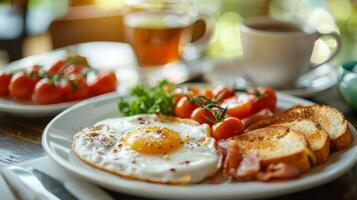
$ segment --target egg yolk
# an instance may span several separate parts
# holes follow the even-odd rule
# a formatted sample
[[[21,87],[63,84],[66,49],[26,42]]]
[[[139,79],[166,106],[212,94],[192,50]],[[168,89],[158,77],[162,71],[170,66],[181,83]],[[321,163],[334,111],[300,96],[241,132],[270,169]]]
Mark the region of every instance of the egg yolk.
[[[124,140],[126,145],[130,147],[133,150],[140,153],[153,155],[164,154],[177,150],[181,145],[181,140],[177,132],[171,129],[164,127],[146,127],[142,128],[138,128],[133,130],[129,132],[127,136]]]

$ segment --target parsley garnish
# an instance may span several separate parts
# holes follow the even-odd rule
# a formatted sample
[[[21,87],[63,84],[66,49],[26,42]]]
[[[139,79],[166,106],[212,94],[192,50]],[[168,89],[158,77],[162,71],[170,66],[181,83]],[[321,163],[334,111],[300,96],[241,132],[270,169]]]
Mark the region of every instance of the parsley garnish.
[[[164,80],[153,86],[149,86],[139,85],[134,87],[131,91],[128,97],[120,97],[118,101],[118,108],[121,113],[126,116],[149,113],[147,114],[160,113],[166,115],[173,115],[174,100],[173,89],[174,88],[168,89],[171,84],[168,81]]]

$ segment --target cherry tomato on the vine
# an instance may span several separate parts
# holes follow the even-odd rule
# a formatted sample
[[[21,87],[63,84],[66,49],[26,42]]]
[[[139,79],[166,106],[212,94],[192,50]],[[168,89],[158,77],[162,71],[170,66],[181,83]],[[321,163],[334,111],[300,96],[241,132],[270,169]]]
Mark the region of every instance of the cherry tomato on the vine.
[[[58,61],[52,65],[51,66],[48,70],[47,68],[47,73],[51,76],[61,71],[65,65],[67,63],[64,60],[60,60]]]
[[[190,103],[187,97],[182,97],[178,102],[175,107],[175,114],[177,117],[184,118],[190,118],[191,114],[198,106]]]
[[[191,114],[191,119],[192,119],[200,123],[200,124],[204,124],[205,123],[211,126],[214,124],[213,122],[208,119],[215,120],[215,118],[213,114],[209,111],[199,107],[200,108],[196,108]]]
[[[79,75],[78,75],[73,74],[69,76],[69,80],[65,81],[62,85],[62,87],[65,93],[65,100],[68,101],[74,101],[89,98],[90,96],[90,90],[89,86],[88,86],[85,78]]]
[[[233,117],[229,117],[225,119],[224,120],[213,125],[212,128],[211,134],[217,141],[222,139],[226,139],[233,136],[243,133],[244,128],[244,124],[243,123],[240,119]]]
[[[224,101],[226,99],[231,97],[235,95],[235,92],[232,90],[226,87],[222,86],[219,86],[215,88],[212,93],[213,93],[213,97],[217,99],[219,98],[220,101]]]
[[[51,104],[63,102],[65,99],[64,92],[62,88],[52,83],[51,82],[49,79],[45,78],[43,79],[42,79],[36,84],[33,95],[33,101],[38,104]]]
[[[252,103],[247,95],[241,95],[240,96],[236,96],[225,99],[221,106],[224,107],[228,107],[227,114],[233,117],[236,117],[240,119],[247,117],[252,114]]]
[[[19,72],[15,74],[14,74],[10,81],[9,88],[10,96],[17,100],[30,100],[36,84],[39,80],[39,78],[37,77],[32,77],[27,74],[24,72]]]
[[[201,94],[202,95],[209,99],[213,98],[213,93],[211,89],[207,87],[207,88],[202,89]]]
[[[80,74],[85,67],[81,65],[72,64],[64,68],[63,72],[65,75],[76,74]]]
[[[98,76],[90,85],[90,90],[91,94],[95,96],[111,92],[115,91],[117,88],[117,81],[116,76],[114,72],[106,72],[108,73],[103,73]]]
[[[272,88],[268,87],[258,87],[258,88],[250,92],[250,96],[252,104],[252,113],[256,113],[265,108],[269,109],[273,112],[275,112],[277,99],[275,91]]]
[[[5,97],[9,95],[9,86],[12,76],[12,74],[8,73],[0,73],[0,95],[1,97]]]

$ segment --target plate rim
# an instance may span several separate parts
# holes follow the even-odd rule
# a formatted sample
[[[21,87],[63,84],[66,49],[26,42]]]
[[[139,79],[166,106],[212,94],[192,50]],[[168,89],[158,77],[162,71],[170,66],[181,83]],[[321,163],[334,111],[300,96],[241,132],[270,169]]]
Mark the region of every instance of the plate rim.
[[[133,195],[164,199],[170,199],[175,198],[175,194],[179,193],[182,198],[199,199],[212,199],[219,198],[223,199],[236,198],[248,198],[271,197],[299,191],[315,187],[321,185],[339,177],[352,168],[357,163],[357,145],[355,144],[340,155],[342,156],[347,153],[355,155],[355,158],[341,166],[337,169],[335,168],[323,173],[317,172],[311,175],[307,175],[303,178],[298,179],[288,182],[291,184],[260,183],[252,182],[258,184],[264,184],[264,189],[257,192],[238,193],[234,193],[237,186],[234,184],[211,185],[205,184],[178,186],[164,185],[139,181],[135,181],[131,184],[127,185],[123,184],[119,186],[111,184],[94,176],[93,172],[81,169],[80,167],[73,164],[64,159],[51,150],[49,146],[47,137],[52,125],[60,118],[77,109],[88,104],[93,104],[120,96],[120,94],[115,94],[93,99],[89,99],[79,103],[67,109],[51,120],[44,130],[41,143],[46,153],[58,164],[65,168],[66,170],[87,180],[113,190]],[[278,98],[282,101],[291,101],[294,105],[295,103],[306,104],[310,104],[314,102],[285,94],[278,93]],[[350,123],[350,127],[355,138],[357,136],[357,131]],[[128,179],[118,177],[120,181],[130,183]],[[236,183],[239,184],[246,184],[239,187],[249,187],[249,183]],[[208,197],[206,192],[213,189],[215,187],[215,192],[211,192]],[[220,190],[225,190],[222,192],[217,192],[218,186]],[[131,186],[133,183],[136,187],[135,188]],[[194,192],[191,188],[194,188]]]

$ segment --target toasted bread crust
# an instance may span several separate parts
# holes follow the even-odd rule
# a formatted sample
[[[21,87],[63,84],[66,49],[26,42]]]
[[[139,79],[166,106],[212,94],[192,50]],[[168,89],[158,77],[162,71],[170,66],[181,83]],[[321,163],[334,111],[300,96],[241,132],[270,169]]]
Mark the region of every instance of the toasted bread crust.
[[[328,159],[330,152],[329,138],[327,133],[315,122],[311,120],[301,119],[303,120],[296,120],[292,122],[278,124],[274,124],[271,126],[282,126],[291,128],[302,133],[309,144],[311,149],[314,153],[316,160],[317,164],[325,163]],[[311,125],[311,130],[306,127],[310,127]],[[317,142],[318,144],[315,143]]]
[[[315,104],[307,106],[301,105],[297,105],[285,111],[286,112],[279,113],[273,116],[259,121],[253,124],[246,129],[246,131],[254,130],[255,129],[269,126],[275,124],[289,122],[296,120],[305,119],[309,119],[319,124],[321,128],[325,130],[329,135],[330,144],[331,150],[336,151],[346,148],[352,144],[353,140],[352,134],[347,121],[343,115],[336,109],[328,106]],[[330,121],[325,117],[327,116],[319,113],[320,109],[324,109],[332,114],[336,115],[339,119],[343,121],[342,130],[337,133],[331,136],[328,130],[327,130],[330,125]]]
[[[327,141],[323,147],[321,149],[314,151],[314,156],[315,154],[317,164],[321,164],[326,162],[327,161],[330,154],[330,143]]]
[[[348,123],[346,120],[344,126],[344,131],[342,135],[339,137],[335,139],[330,140],[331,146],[332,151],[336,151],[347,148],[348,147],[352,144],[353,140],[353,136],[351,130],[348,125]]]
[[[309,158],[309,156],[303,151],[287,156],[263,160],[261,162],[262,166],[267,166],[270,164],[284,163],[289,164],[296,167],[297,168],[302,172],[306,172],[310,170],[311,168],[311,164]]]
[[[262,166],[267,166],[270,164],[283,162],[284,163],[290,164],[298,168],[301,172],[305,172],[310,170],[312,165],[311,162],[314,163],[315,159],[314,155],[309,146],[303,134],[299,132],[288,128],[283,126],[273,126],[254,130],[249,132],[247,132],[242,135],[234,137],[233,140],[235,140],[240,144],[239,146],[243,152],[248,153],[252,151],[256,151],[261,156],[265,149],[277,148],[278,152],[284,146],[274,146],[274,141],[269,142],[264,138],[268,136],[279,138],[278,140],[286,134],[293,134],[296,139],[295,141],[300,141],[302,145],[299,147],[300,149],[287,155],[278,155],[265,156],[261,157],[261,162]],[[289,145],[288,143],[283,145]]]

